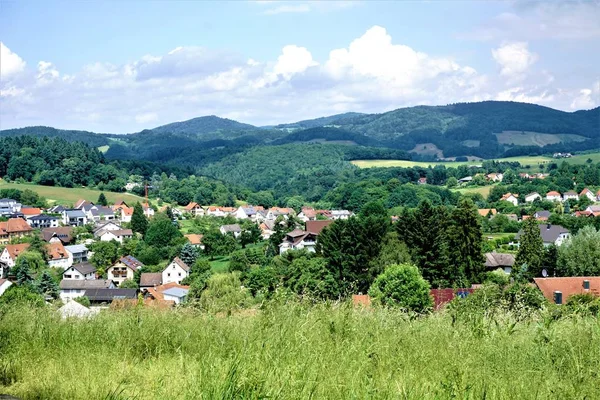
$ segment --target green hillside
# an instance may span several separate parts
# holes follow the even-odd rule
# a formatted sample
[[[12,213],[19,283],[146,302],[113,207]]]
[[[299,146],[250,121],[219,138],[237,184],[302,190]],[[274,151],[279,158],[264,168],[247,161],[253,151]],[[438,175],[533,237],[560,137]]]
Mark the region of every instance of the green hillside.
[[[209,135],[212,137],[221,132],[234,131],[251,131],[259,129],[252,125],[238,122],[230,119],[222,118],[213,115],[194,118],[189,120],[167,124],[150,130],[151,131],[157,133],[167,133],[191,135],[205,136]]]

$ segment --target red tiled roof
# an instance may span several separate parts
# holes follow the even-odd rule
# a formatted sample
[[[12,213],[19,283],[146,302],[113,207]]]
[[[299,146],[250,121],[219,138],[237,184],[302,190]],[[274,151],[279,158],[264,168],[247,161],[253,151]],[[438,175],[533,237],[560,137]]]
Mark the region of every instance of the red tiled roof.
[[[153,287],[154,288],[149,288],[147,289],[149,294],[153,298],[157,300],[164,300],[164,297],[163,292],[169,289],[174,288],[188,289],[191,287],[189,286],[182,285],[175,283],[177,282],[172,282],[165,284]]]
[[[29,248],[30,244],[28,243],[24,243],[20,244],[12,244],[6,245],[5,249],[8,253],[10,258],[14,261],[20,254],[24,252]]]
[[[65,258],[69,258],[66,250],[61,242],[53,242],[55,243],[50,243],[46,245],[46,246],[48,253],[49,260],[56,260]]]
[[[14,233],[29,232],[33,230],[27,223],[26,221],[20,218],[10,218],[9,220],[4,222],[0,222],[0,235],[4,235]]]
[[[31,216],[40,215],[42,212],[40,208],[26,207],[20,209],[22,214]]]
[[[197,207],[199,207],[199,204],[195,202],[191,202],[184,208],[186,211],[190,211]]]
[[[191,245],[198,245],[202,244],[202,240],[203,236],[202,234],[188,234],[184,237],[187,238]]]
[[[546,196],[561,196],[561,194],[559,192],[555,191],[551,191],[547,193]]]
[[[314,221],[306,221],[306,231],[309,232],[313,233],[317,235],[320,234],[323,229],[327,226],[334,222],[333,220],[316,220]]]
[[[569,297],[575,294],[580,294],[588,292],[600,296],[600,277],[560,277],[558,278],[534,278],[535,283],[549,301],[554,301],[554,292],[558,291],[562,292],[562,300],[565,304]],[[586,291],[583,286],[583,281],[586,280],[590,282],[590,290]]]

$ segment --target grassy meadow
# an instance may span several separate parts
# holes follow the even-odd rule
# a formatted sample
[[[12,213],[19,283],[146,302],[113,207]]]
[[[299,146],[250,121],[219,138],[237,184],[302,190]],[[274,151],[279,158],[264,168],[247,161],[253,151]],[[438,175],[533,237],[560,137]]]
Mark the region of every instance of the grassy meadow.
[[[592,317],[575,317],[556,320],[546,319],[517,322],[509,317],[453,324],[451,318],[443,312],[415,320],[398,311],[353,309],[347,304],[307,306],[300,304],[271,303],[258,310],[250,310],[229,316],[208,314],[188,309],[165,311],[142,309],[104,312],[89,320],[61,320],[52,310],[11,309],[0,316],[0,391],[24,399],[253,399],[266,398],[289,399],[540,399],[594,399],[600,396],[600,320]]]
[[[421,162],[402,160],[355,160],[351,163],[361,168],[384,167],[426,167],[430,166],[443,165],[447,167],[456,167],[462,165],[478,165],[484,161],[471,161],[457,162],[453,161],[441,162]],[[584,164],[588,159],[592,159],[595,163],[600,162],[600,152],[587,154],[579,154],[567,159],[555,159],[551,157],[541,156],[529,156],[502,158],[496,159],[496,161],[515,162],[519,162],[523,167],[528,165],[534,169],[537,166],[553,162],[559,163],[566,160],[569,164]]]
[[[29,189],[46,198],[50,204],[73,204],[80,199],[96,202],[101,192],[102,191],[85,188],[68,188],[37,185],[26,183],[8,183],[0,178],[0,189],[17,189],[22,190]],[[105,191],[105,195],[108,201],[113,203],[119,200],[123,200],[128,203],[133,203],[145,200],[141,197],[128,193],[117,193]]]

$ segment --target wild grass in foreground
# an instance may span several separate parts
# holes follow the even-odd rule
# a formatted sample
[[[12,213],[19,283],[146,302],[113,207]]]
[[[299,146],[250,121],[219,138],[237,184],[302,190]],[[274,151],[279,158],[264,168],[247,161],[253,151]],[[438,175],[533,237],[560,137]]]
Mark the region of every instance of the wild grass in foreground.
[[[357,310],[345,305],[324,305],[310,306],[294,303],[268,305],[254,313],[246,312],[229,316],[205,314],[189,309],[158,311],[142,309],[104,312],[90,320],[60,320],[52,310],[14,309],[0,314],[0,391],[26,399],[231,399],[235,398],[330,399],[404,398],[409,399],[556,399],[600,399],[600,322],[596,317],[570,316],[556,319],[542,314],[519,322],[509,314],[453,321],[448,312],[413,319],[402,312],[382,309]]]

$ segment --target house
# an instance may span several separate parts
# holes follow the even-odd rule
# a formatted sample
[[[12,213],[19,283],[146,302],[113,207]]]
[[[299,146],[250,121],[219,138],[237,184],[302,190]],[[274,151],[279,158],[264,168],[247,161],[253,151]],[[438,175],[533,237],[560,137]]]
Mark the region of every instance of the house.
[[[562,201],[562,197],[560,193],[556,191],[551,191],[546,194],[546,200],[551,201]]]
[[[542,200],[542,198],[540,194],[536,192],[533,192],[525,196],[525,202],[527,203],[531,203],[537,200]]]
[[[539,221],[547,221],[551,214],[550,211],[545,210],[541,210],[534,213],[534,218]]]
[[[417,182],[417,184],[424,185],[422,184],[427,184],[427,178],[425,177],[420,177]]]
[[[77,280],[85,280],[96,279],[96,268],[92,265],[88,263],[79,263],[71,266],[66,269],[63,274],[63,279],[68,280],[72,279]]]
[[[184,300],[187,295],[187,292],[182,292],[185,291],[189,291],[189,286],[180,285],[172,281],[171,283],[160,285],[150,288],[148,288],[145,295],[145,299],[149,300],[153,300],[163,302],[173,305],[177,304],[183,300]],[[165,297],[165,292],[169,291],[172,289],[179,289],[183,291],[169,292]]]
[[[206,210],[206,215],[214,216],[215,217],[223,217],[229,214],[228,209],[231,209],[227,207],[211,206],[209,206]]]
[[[179,257],[175,257],[175,258],[162,272],[162,283],[165,284],[173,282],[180,284],[182,280],[188,276],[190,271],[190,267],[182,261]]]
[[[237,219],[247,219],[256,220],[258,215],[259,211],[264,211],[264,208],[261,206],[243,206],[238,208],[234,215]]]
[[[592,191],[587,188],[584,188],[579,195],[580,198],[586,197],[591,201],[593,202],[596,201],[596,197],[593,193]]]
[[[589,293],[600,297],[600,277],[596,276],[592,277],[564,277],[542,278],[534,278],[534,282],[541,291],[548,301],[558,304],[565,304],[572,295]]]
[[[56,268],[69,268],[71,265],[70,261],[70,257],[68,253],[61,242],[48,243],[46,246],[48,258],[48,263],[49,267]]]
[[[324,228],[330,225],[335,221],[332,220],[318,220],[314,221],[306,221],[305,226],[306,232],[308,232],[312,233],[316,235],[319,235]]]
[[[283,241],[279,246],[280,250],[279,251],[281,255],[289,250],[296,250],[305,249],[311,252],[315,252],[317,234],[296,229],[291,232],[287,233]]]
[[[128,280],[133,280],[136,271],[144,266],[143,264],[132,256],[125,256],[112,266],[108,268],[107,273],[108,279],[112,280],[119,286],[123,281]]]
[[[12,285],[12,282],[6,279],[4,279],[0,278],[0,296],[2,296],[5,291]]]
[[[538,225],[544,246],[549,246],[553,244],[559,246],[563,244],[566,239],[570,238],[570,234],[569,230],[559,225],[543,224]],[[515,236],[516,240],[519,240],[520,236],[524,233],[521,229]]]
[[[185,212],[189,213],[195,216],[204,216],[204,210],[198,203],[194,202],[190,202],[186,207],[185,205],[184,212]]]
[[[511,221],[513,221],[518,222],[519,218],[517,214],[511,213],[509,214],[503,214]]]
[[[140,276],[140,284],[139,286],[141,291],[144,291],[150,288],[153,288],[162,285],[162,272],[156,273],[142,273]]]
[[[265,218],[269,220],[273,220],[277,219],[277,217],[281,216],[285,219],[288,219],[290,215],[295,215],[295,211],[291,208],[290,208],[271,207],[273,208],[268,209]]]
[[[79,209],[75,209],[71,210],[67,210],[63,211],[63,217],[62,221],[63,225],[68,226],[66,225],[73,226],[84,226],[88,221],[87,215],[83,210]]]
[[[95,237],[99,237],[106,231],[116,230],[120,230],[123,229],[120,225],[116,223],[111,221],[100,225],[95,228],[93,232],[93,233]]]
[[[51,243],[59,241],[64,244],[69,244],[73,239],[73,228],[69,226],[70,227],[43,228],[41,233],[42,235],[42,239],[47,242]]]
[[[0,199],[0,216],[4,216],[9,215],[20,213],[21,211],[22,204],[17,202],[16,200],[7,198],[2,198],[4,199]]]
[[[519,205],[518,204],[518,196],[517,194],[507,193],[501,197],[500,201],[506,201],[511,203],[515,206]]]
[[[28,249],[30,245],[29,243],[23,243],[21,244],[10,244],[6,246],[0,255],[0,277],[4,276],[4,272],[9,270],[14,267],[17,257]]]
[[[23,205],[21,209],[21,213],[26,219],[28,218],[37,216],[41,214],[42,214],[42,210],[39,208],[24,206]]]
[[[203,234],[187,234],[183,237],[185,237],[191,245],[197,248],[204,250],[205,246],[202,243]]]
[[[339,220],[337,219],[345,220],[355,215],[351,212],[347,210],[331,210],[331,218],[334,220]]]
[[[17,238],[21,238],[25,236],[30,234],[33,230],[27,223],[24,219],[20,218],[11,218],[6,221],[0,223],[0,244],[8,244],[12,240]]]
[[[503,179],[503,174],[501,173],[491,173],[485,176],[488,181],[497,182],[501,182]]]
[[[70,263],[75,264],[86,262],[88,261],[88,255],[89,251],[87,247],[82,244],[78,244],[80,245],[75,245],[65,246],[65,249],[69,255]]]
[[[115,288],[114,282],[110,280],[92,279],[91,280],[71,279],[66,280],[62,279],[59,285],[61,300],[65,301],[72,300],[76,298],[84,296],[87,289],[110,289]]]
[[[510,274],[514,265],[515,261],[515,256],[512,254],[510,254],[492,252],[490,253],[485,253],[485,260],[484,265],[486,269],[491,270],[495,270],[499,268],[503,269],[506,274]]]
[[[142,203],[142,207],[144,215],[149,219],[153,217],[155,213],[154,209],[147,203]]]
[[[568,191],[563,194],[563,201],[573,200],[578,201],[579,201],[579,196],[576,192],[572,191]]]
[[[271,220],[264,220],[264,221],[260,223],[259,227],[262,233],[262,236],[261,234],[263,240],[268,240],[275,231],[274,232],[275,221]]]
[[[301,212],[297,215],[298,219],[304,222],[311,220],[316,220],[317,218],[317,212],[314,208],[308,207],[302,207]]]
[[[133,190],[134,188],[142,186],[140,185],[142,184],[135,182],[128,182],[125,186],[125,190],[129,192]]]
[[[51,228],[58,227],[59,223],[59,218],[49,215],[43,214],[32,216],[27,218],[27,222],[32,228],[36,228],[40,229],[45,228]]]
[[[61,205],[56,205],[46,211],[50,212],[48,213],[57,214],[62,214],[67,208]]]
[[[108,230],[104,231],[99,237],[100,241],[110,241],[114,240],[122,244],[125,239],[131,239],[133,236],[133,231],[130,229],[121,229],[119,230]]]
[[[473,179],[473,177],[471,176],[466,176],[468,177],[464,177],[458,180],[459,183],[467,183],[472,181]]]
[[[82,199],[80,199],[75,203],[74,208],[75,209],[81,209],[88,208],[95,205],[93,204],[95,203]]]
[[[110,221],[116,219],[115,213],[111,208],[102,206],[93,206],[86,210],[86,214],[88,221],[93,221],[97,222],[102,221]]]
[[[585,211],[591,216],[597,217],[600,216],[600,205],[591,205],[587,207]]]
[[[100,305],[112,303],[115,300],[126,300],[137,299],[137,289],[111,288],[89,288],[91,289],[86,289],[83,295],[89,299],[91,304],[96,305]],[[86,282],[91,282],[89,281],[83,281]]]
[[[599,189],[596,195],[596,201],[600,202],[600,191]]]
[[[189,291],[189,289],[185,289],[180,287],[173,287],[168,289],[167,289],[162,292],[164,300],[169,301],[174,301],[175,304],[179,304],[185,302]]]
[[[221,234],[226,235],[224,234],[232,233],[236,238],[240,236],[242,231],[242,230],[239,224],[232,224],[228,225],[225,225],[221,226],[219,230],[220,230]]]
[[[494,216],[497,214],[497,210],[494,208],[490,209],[478,209],[478,213],[483,217]]]
[[[120,209],[121,212],[120,219],[123,222],[131,222],[132,215],[134,210],[133,207],[129,207],[125,206]]]

